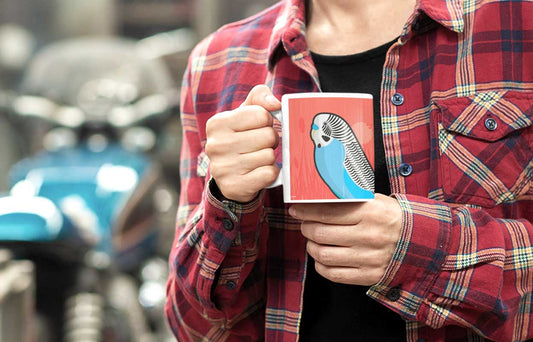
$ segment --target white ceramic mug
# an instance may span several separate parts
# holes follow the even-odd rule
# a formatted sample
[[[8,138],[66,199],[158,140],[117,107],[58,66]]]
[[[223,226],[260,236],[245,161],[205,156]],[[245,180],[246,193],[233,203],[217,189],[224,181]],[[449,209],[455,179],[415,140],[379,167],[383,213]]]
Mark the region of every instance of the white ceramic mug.
[[[373,113],[372,95],[357,93],[296,93],[282,95],[282,110],[272,113],[282,124],[282,135],[281,140],[283,164],[278,179],[268,188],[283,185],[284,201],[288,203],[308,202],[366,201],[374,198],[374,170]]]

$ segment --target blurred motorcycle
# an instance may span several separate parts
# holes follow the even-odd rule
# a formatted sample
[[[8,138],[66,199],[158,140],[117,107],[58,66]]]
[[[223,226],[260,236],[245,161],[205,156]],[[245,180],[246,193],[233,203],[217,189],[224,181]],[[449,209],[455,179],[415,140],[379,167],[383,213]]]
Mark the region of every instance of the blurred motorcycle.
[[[34,123],[33,138],[43,149],[16,163],[10,171],[10,193],[0,198],[0,247],[8,248],[17,259],[31,260],[35,264],[37,313],[40,318],[36,335],[43,341],[162,341],[170,336],[163,316],[168,238],[173,230],[173,222],[164,219],[173,216],[178,189],[161,166],[157,151],[165,137],[164,130],[170,122],[177,121],[178,92],[166,66],[160,58],[146,58],[145,44],[123,38],[77,38],[51,44],[38,53],[30,64],[22,83],[22,92],[11,103],[12,112],[20,119]]]

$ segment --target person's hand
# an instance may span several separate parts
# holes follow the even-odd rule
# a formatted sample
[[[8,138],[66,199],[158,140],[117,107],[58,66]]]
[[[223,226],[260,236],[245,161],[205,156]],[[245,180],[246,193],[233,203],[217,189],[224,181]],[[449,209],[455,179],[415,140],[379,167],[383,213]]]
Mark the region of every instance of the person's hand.
[[[275,182],[280,170],[276,167],[274,149],[278,146],[279,137],[273,126],[273,118],[270,112],[281,109],[281,103],[272,94],[269,88],[264,85],[258,85],[252,89],[240,107],[234,110],[216,114],[208,120],[206,128],[207,139],[205,149],[210,161],[210,172],[224,197],[239,202],[247,202],[252,200],[260,190]]]
[[[308,239],[307,250],[310,256],[314,258],[316,271],[326,278],[334,282],[367,286],[375,284],[382,278],[395,250],[401,232],[402,220],[402,212],[399,204],[396,199],[376,193],[374,200],[360,203],[295,204],[290,207],[289,212],[293,217],[302,220],[301,230],[303,235]]]

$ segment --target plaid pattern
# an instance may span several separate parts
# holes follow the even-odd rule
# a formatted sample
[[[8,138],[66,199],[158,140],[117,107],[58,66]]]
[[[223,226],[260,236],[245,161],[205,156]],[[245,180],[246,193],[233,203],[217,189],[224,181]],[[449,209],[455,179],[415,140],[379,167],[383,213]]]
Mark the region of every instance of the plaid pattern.
[[[403,211],[403,228],[400,242],[383,279],[368,290],[368,295],[402,316],[406,321],[406,334],[409,341],[521,341],[533,339],[532,307],[533,295],[533,189],[532,185],[533,151],[533,1],[501,0],[421,0],[398,40],[388,52],[383,74],[381,111],[386,158],[393,195],[398,199]],[[279,188],[265,191],[254,201],[245,205],[217,200],[216,190],[209,181],[208,161],[204,151],[206,121],[213,114],[238,107],[254,85],[268,83],[276,96],[301,91],[320,91],[317,74],[305,43],[305,16],[303,0],[286,0],[249,19],[226,26],[200,43],[192,53],[182,92],[182,117],[184,132],[181,168],[182,188],[176,236],[170,257],[167,314],[170,325],[179,341],[297,341],[301,316],[303,287],[307,264],[304,240],[299,230],[299,223],[288,216]],[[406,163],[412,166],[413,174],[401,176],[400,167]],[[394,94],[403,94],[404,103],[396,106],[391,100]]]

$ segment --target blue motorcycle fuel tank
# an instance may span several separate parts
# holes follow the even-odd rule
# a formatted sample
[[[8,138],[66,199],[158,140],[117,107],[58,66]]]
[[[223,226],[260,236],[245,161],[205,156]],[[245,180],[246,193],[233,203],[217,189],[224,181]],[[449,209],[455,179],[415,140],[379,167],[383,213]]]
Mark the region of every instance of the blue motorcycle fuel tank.
[[[0,240],[6,240],[24,238],[28,241],[35,240],[60,239],[78,235],[95,245],[96,249],[109,253],[113,251],[112,240],[113,222],[136,188],[150,164],[148,158],[140,154],[128,151],[116,144],[111,144],[100,151],[94,151],[83,145],[54,152],[45,152],[21,161],[12,168],[9,179],[14,187],[24,184],[30,188],[34,198],[41,198],[53,203],[61,214],[63,222],[57,230],[57,221],[42,220],[40,233],[28,231],[24,233],[18,232],[14,229],[25,230],[24,225],[16,225],[32,215],[36,221],[40,214],[21,210],[13,212],[11,218],[13,222],[9,230],[3,229],[7,216],[0,223]],[[55,222],[55,227],[48,227],[50,222]]]
[[[0,198],[0,240],[13,241],[51,241],[57,238],[64,226],[64,221],[61,213],[52,201],[46,198],[37,196],[27,197],[8,196]]]

